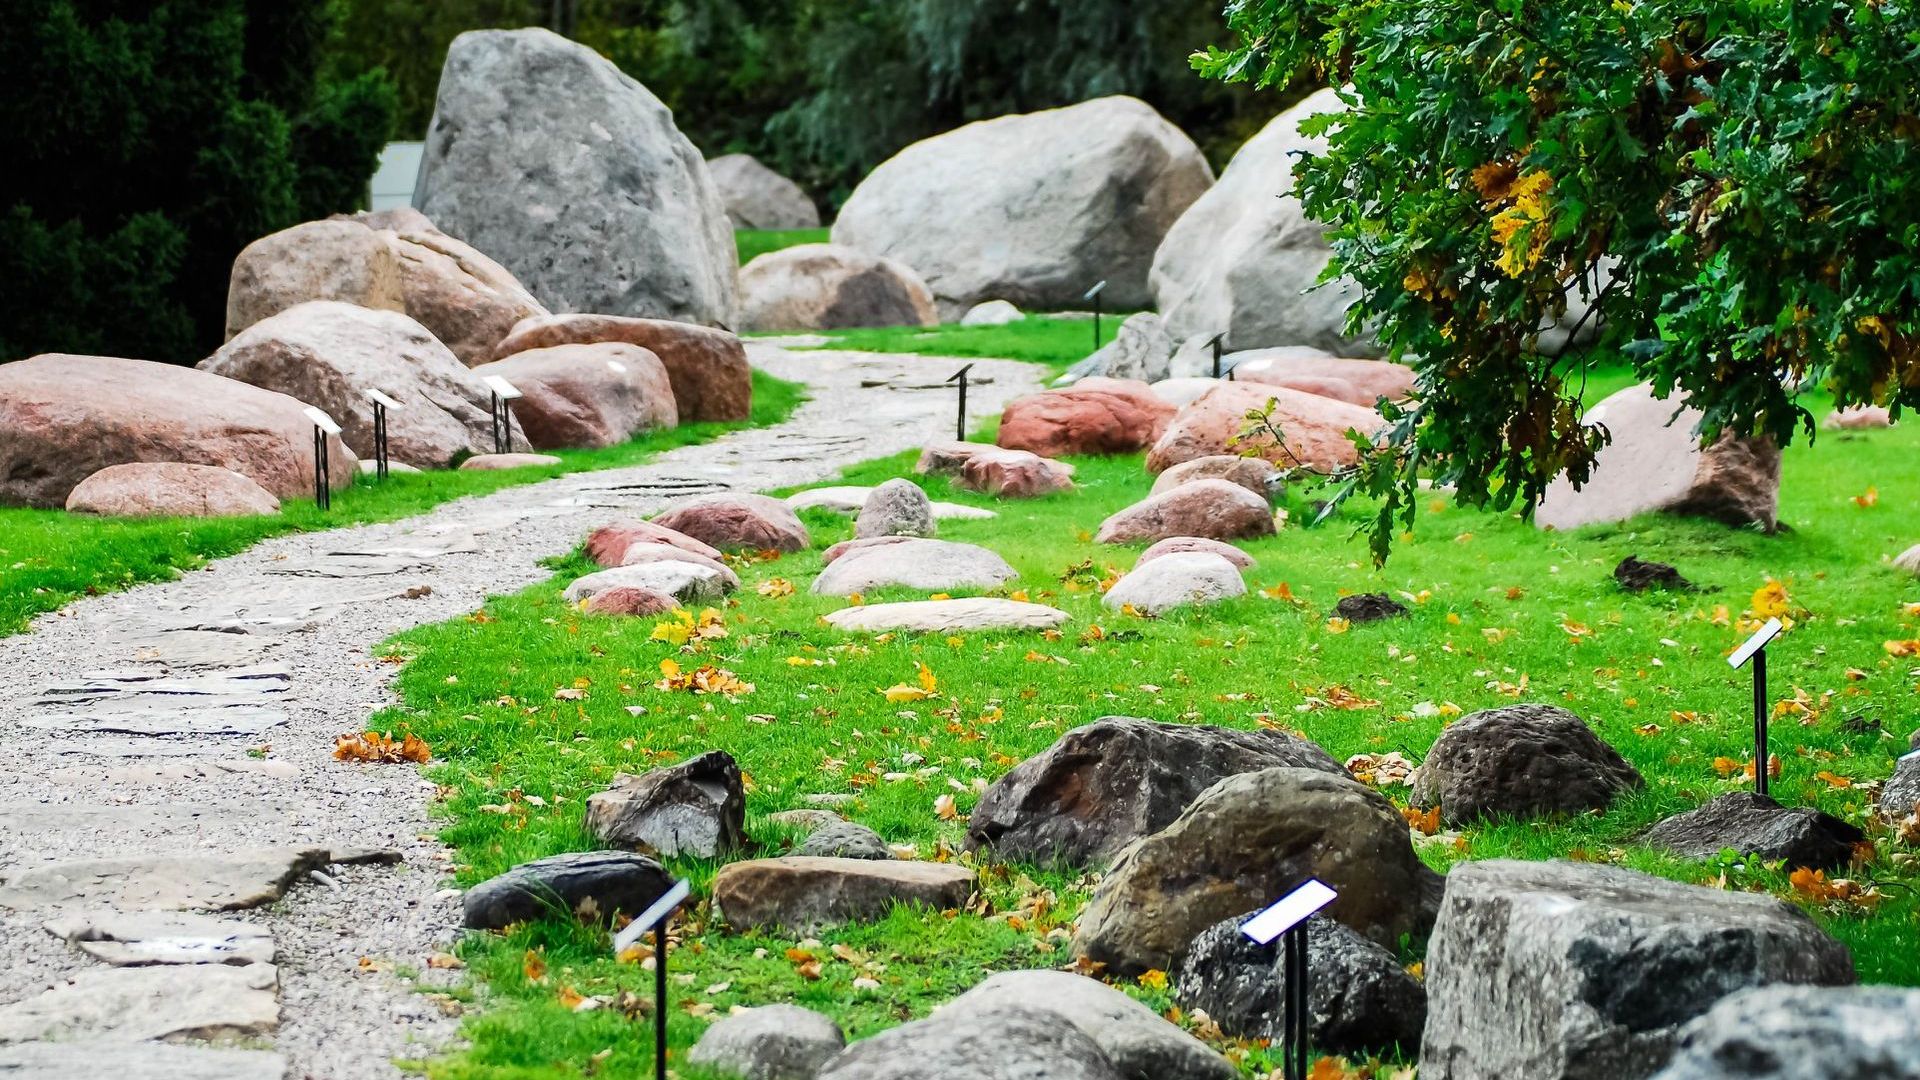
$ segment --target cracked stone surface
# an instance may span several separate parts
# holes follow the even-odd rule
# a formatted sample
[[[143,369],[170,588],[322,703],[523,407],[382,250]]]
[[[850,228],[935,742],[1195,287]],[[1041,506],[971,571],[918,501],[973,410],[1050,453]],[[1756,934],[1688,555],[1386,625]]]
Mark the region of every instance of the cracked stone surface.
[[[451,943],[461,922],[460,898],[443,894],[452,861],[427,813],[434,788],[410,766],[357,766],[332,760],[333,739],[392,702],[391,671],[370,650],[392,633],[471,612],[488,597],[548,578],[539,561],[574,548],[591,529],[621,516],[649,514],[683,495],[828,482],[842,467],[951,437],[955,399],[938,382],[965,360],[820,351],[791,353],[755,343],[749,359],[775,375],[808,383],[813,398],[784,423],[662,453],[641,466],[568,476],[456,501],[406,521],[274,538],[176,579],[80,602],[8,640],[0,684],[0,941],[11,978],[0,982],[0,1041],[60,1029],[79,1042],[0,1044],[0,1074],[60,1078],[116,1069],[129,1076],[207,1080],[399,1080],[393,1059],[425,1057],[454,1037],[458,1024],[393,970],[420,969],[422,982],[460,976],[426,969],[425,957]],[[238,909],[220,918],[264,931],[277,963],[110,967],[44,927],[114,904],[138,916],[172,904],[185,910]],[[207,986],[257,977],[277,971],[277,1030],[252,1039],[272,1052],[108,1042],[152,1033],[77,1004],[136,997],[147,983],[190,977]],[[1030,364],[978,359],[968,411],[982,417],[1041,385]],[[151,1023],[219,1033],[223,1024],[162,1012]],[[372,865],[345,845],[393,850],[398,864]],[[232,1027],[263,1023],[272,990],[253,990],[258,1007]]]

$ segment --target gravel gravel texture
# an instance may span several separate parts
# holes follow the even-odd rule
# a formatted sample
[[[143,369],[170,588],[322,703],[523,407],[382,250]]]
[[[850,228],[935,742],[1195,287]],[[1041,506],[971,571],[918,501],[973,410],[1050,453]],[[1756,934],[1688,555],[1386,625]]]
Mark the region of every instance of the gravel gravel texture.
[[[262,843],[397,849],[400,865],[334,866],[269,907],[236,915],[271,927],[283,981],[283,1019],[273,1045],[289,1059],[288,1077],[333,1080],[401,1077],[392,1060],[427,1056],[456,1037],[458,1024],[424,989],[462,974],[427,970],[426,957],[451,945],[460,919],[459,899],[447,889],[451,854],[434,839],[428,813],[434,787],[412,766],[344,764],[331,758],[334,740],[392,701],[389,667],[372,658],[371,647],[399,630],[470,613],[490,595],[516,590],[548,576],[538,561],[571,550],[589,530],[619,516],[653,512],[679,494],[728,488],[761,489],[827,480],[844,466],[952,436],[953,394],[935,387],[965,360],[841,352],[792,352],[754,344],[752,362],[775,375],[808,383],[813,395],[786,423],[668,452],[643,466],[570,476],[452,503],[406,522],[276,538],[178,579],[82,602],[38,620],[30,633],[6,640],[0,674],[0,877],[22,868],[84,857],[226,851]],[[163,630],[238,624],[265,646],[244,662],[284,667],[292,676],[287,723],[264,736],[156,739],[53,733],[27,726],[43,689],[86,672],[156,668],[140,655]],[[31,997],[93,962],[42,930],[48,911],[0,912],[0,948],[11,977],[0,981],[0,1006]],[[976,360],[968,404],[975,417],[993,415],[1010,397],[1039,390],[1038,368],[1014,361]],[[134,757],[97,752],[138,742]]]

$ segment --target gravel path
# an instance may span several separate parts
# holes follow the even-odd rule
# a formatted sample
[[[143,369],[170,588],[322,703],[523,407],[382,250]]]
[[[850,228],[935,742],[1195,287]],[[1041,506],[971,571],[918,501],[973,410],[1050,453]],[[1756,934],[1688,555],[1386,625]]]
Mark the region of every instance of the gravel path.
[[[276,1052],[224,1057],[202,1050],[180,1077],[399,1078],[392,1059],[427,1056],[455,1035],[458,1023],[422,985],[448,973],[426,971],[426,958],[452,942],[459,920],[457,894],[445,887],[451,854],[433,839],[428,810],[434,787],[409,766],[352,766],[332,760],[333,740],[391,702],[388,668],[370,658],[371,647],[397,631],[471,612],[487,598],[545,578],[539,560],[570,550],[593,527],[625,514],[650,513],[676,496],[730,488],[760,489],[826,480],[844,466],[952,436],[953,393],[939,385],[963,360],[838,352],[793,352],[758,345],[749,351],[757,367],[810,385],[813,397],[786,423],[668,452],[643,466],[566,477],[451,503],[404,522],[277,538],[179,579],[83,602],[38,620],[32,632],[0,643],[0,946],[11,977],[0,983],[0,1045],[50,1034],[80,1046],[0,1046],[0,1068],[40,1060],[38,1076],[73,1075],[118,1060],[89,1039],[128,1037],[129,1024],[177,1021],[185,991],[126,1000],[90,981],[142,969],[107,968],[42,928],[51,916],[101,908],[100,890],[153,883],[156,866],[136,861],[188,856],[187,879],[211,873],[218,856],[264,848],[292,880],[281,900],[222,916],[266,926],[277,950],[280,1017],[277,1030],[231,1022],[223,1031],[263,1033],[247,1044]],[[1037,367],[1011,361],[975,360],[969,409],[984,416],[1039,386]],[[110,856],[134,858],[82,881],[67,870],[49,892],[36,868]],[[76,977],[99,1016],[66,1016],[42,1006]],[[398,863],[338,865],[348,849],[391,849]],[[209,1007],[241,1011],[258,1000],[227,995]],[[119,906],[146,910],[166,903],[120,895]],[[331,856],[290,857],[298,847],[329,849]]]

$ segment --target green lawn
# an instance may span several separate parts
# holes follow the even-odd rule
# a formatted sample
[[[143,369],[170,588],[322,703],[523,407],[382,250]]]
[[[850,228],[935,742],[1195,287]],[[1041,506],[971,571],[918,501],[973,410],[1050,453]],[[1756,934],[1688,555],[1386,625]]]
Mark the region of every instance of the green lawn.
[[[743,265],[759,255],[794,246],[829,242],[830,229],[824,227],[812,229],[778,230],[743,229],[734,231],[739,262]]]
[[[799,838],[767,821],[815,792],[857,795],[847,814],[929,859],[957,850],[978,788],[1076,726],[1111,713],[1246,728],[1271,724],[1302,731],[1338,756],[1399,750],[1418,761],[1451,714],[1532,699],[1576,710],[1645,774],[1649,785],[1600,816],[1473,828],[1423,851],[1436,868],[1460,859],[1569,857],[1609,861],[1683,880],[1795,894],[1779,869],[1682,861],[1634,846],[1631,837],[1656,820],[1738,786],[1713,764],[1749,753],[1749,684],[1723,662],[1756,591],[1777,580],[1789,595],[1796,627],[1773,648],[1777,752],[1785,762],[1775,796],[1865,822],[1868,800],[1857,785],[1886,777],[1916,723],[1914,660],[1897,658],[1882,643],[1920,639],[1920,584],[1883,563],[1920,536],[1920,427],[1836,437],[1788,453],[1781,505],[1792,530],[1772,537],[1689,520],[1651,519],[1568,534],[1545,534],[1511,516],[1431,504],[1386,569],[1374,570],[1353,531],[1367,508],[1244,546],[1257,560],[1248,598],[1152,621],[1102,609],[1097,581],[1131,566],[1136,551],[1092,543],[1098,523],[1151,486],[1138,456],[1079,460],[1079,492],[1003,505],[927,480],[933,497],[995,506],[997,521],[942,523],[941,536],[994,547],[1022,572],[1013,588],[1072,613],[1059,636],[844,636],[818,621],[842,602],[808,594],[824,546],[851,535],[849,520],[813,513],[814,550],[739,567],[745,584],[722,611],[727,636],[691,653],[652,636],[657,621],[587,618],[559,599],[560,587],[591,567],[578,555],[557,564],[555,580],[488,603],[483,616],[418,629],[392,640],[404,705],[375,718],[376,727],[413,730],[433,745],[447,840],[466,886],[528,859],[597,846],[582,826],[583,801],[613,776],[724,747],[750,776],[748,829],[759,854],[778,854]],[[820,935],[820,944],[723,930],[696,907],[675,952],[670,1036],[677,1053],[729,1007],[787,1000],[831,1013],[857,1038],[924,1013],[995,969],[1063,965],[1069,954],[1058,934],[1086,900],[1088,881],[1028,866],[988,866],[982,880],[997,917],[898,913],[883,922]],[[574,1013],[575,995],[651,994],[651,976],[610,957],[605,933],[545,920],[506,935],[471,938],[461,953],[492,996],[466,1026],[470,1049],[424,1066],[433,1077],[502,1079],[644,1074],[652,1025],[612,1009]],[[1879,883],[1884,898],[1875,911],[1813,906],[1814,917],[1852,947],[1863,980],[1920,985],[1920,908],[1911,856],[1878,828],[1879,856],[1852,876]],[[661,660],[719,664],[755,686],[737,701],[654,689]],[[1609,574],[1626,554],[1675,563],[1703,592],[1624,594]],[[1327,618],[1343,593],[1396,593],[1412,608],[1409,619],[1343,629]],[[889,702],[883,689],[916,680],[923,664],[938,682],[936,698]],[[850,470],[851,484],[909,474],[912,454]],[[1049,890],[1058,904],[1023,925],[1004,916]],[[715,864],[677,859],[673,865],[704,893]],[[1172,1004],[1162,989],[1130,987],[1156,1009]],[[1287,505],[1296,522],[1311,516],[1299,494]],[[1601,394],[1626,381],[1617,374],[1593,386]],[[1253,1050],[1248,1071],[1274,1066]]]
[[[947,324],[932,328],[909,327],[869,328],[822,332],[830,340],[820,348],[956,357],[977,357],[1021,360],[1044,364],[1055,374],[1093,351],[1091,319],[1030,314],[1025,319],[1001,326],[966,326]],[[1119,321],[1103,320],[1103,340],[1111,341]]]
[[[660,451],[702,441],[743,425],[704,423],[653,433],[620,446],[598,450],[559,451],[560,466],[506,471],[449,471],[391,475],[385,483],[359,476],[351,489],[335,493],[331,511],[322,513],[310,499],[286,500],[280,515],[217,519],[105,519],[53,510],[0,508],[0,636],[21,632],[35,615],[59,608],[77,598],[169,578],[274,535],[390,520],[421,513],[445,501],[574,472],[634,465]],[[755,372],[752,426],[776,423],[788,416],[803,398],[802,387]]]

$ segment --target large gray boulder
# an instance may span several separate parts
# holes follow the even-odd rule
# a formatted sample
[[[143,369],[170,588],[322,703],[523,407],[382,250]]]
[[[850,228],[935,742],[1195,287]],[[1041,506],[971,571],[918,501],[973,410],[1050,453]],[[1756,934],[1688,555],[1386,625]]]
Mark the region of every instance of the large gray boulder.
[[[1134,98],[1114,95],[1055,109],[976,122],[911,145],[875,169],[845,202],[833,227],[832,241],[900,260],[918,271],[931,288],[944,320],[958,319],[977,302],[1000,298],[1022,307],[1057,308],[1076,303],[1100,279],[1109,282],[1102,299],[1110,311],[1151,307],[1146,275],[1154,250],[1176,218],[1212,185],[1212,173],[1197,145],[1149,106]]]
[[[394,460],[422,468],[446,467],[457,454],[489,451],[493,444],[489,388],[425,328],[404,314],[323,299],[296,305],[249,326],[198,366],[202,370],[288,395],[325,410],[343,429],[342,438],[359,458],[374,456],[374,406],[366,391],[377,388],[402,405],[387,415],[389,453]],[[515,421],[511,430],[516,446],[526,447],[526,436]]]
[[[1920,990],[1897,987],[1818,988],[1799,986],[1772,986],[1746,990],[1726,997],[1681,1030],[1672,1061],[1654,1080],[1839,1080],[1844,1077],[1879,1080],[1920,1080]]]
[[[736,250],[724,203],[699,152],[674,125],[671,111],[649,91],[590,48],[537,29],[471,31],[457,36],[449,48],[427,137],[416,205],[442,229],[493,256],[552,311],[650,317],[732,325],[735,306]]]
[[[940,322],[928,287],[911,267],[899,261],[838,244],[806,244],[760,254],[739,270],[740,322],[742,331],[822,330],[865,327],[934,326]]]
[[[1135,1000],[1097,980],[1072,972],[1048,970],[1017,970],[997,973],[936,1010],[935,1018],[950,1023],[966,1016],[1014,1009],[1031,1015],[1052,1016],[1087,1035],[1129,1080],[1233,1080],[1240,1074],[1225,1058]]]
[[[738,1080],[812,1080],[823,1066],[845,1048],[844,1036],[832,1019],[811,1010],[788,1004],[774,1004],[755,1007],[726,1017],[711,1025],[688,1052],[686,1062]]]
[[[1385,797],[1349,778],[1314,769],[1281,767],[1226,777],[1205,791],[1169,826],[1126,847],[1079,916],[1074,951],[1120,975],[1168,969],[1180,960],[1203,929],[1274,900],[1314,876],[1340,892],[1326,913],[1383,945],[1426,933],[1438,902],[1441,880],[1414,853],[1404,817]]]
[[[720,193],[729,219],[736,229],[784,230],[818,228],[821,222],[817,206],[798,184],[748,154],[734,153],[711,159],[706,164]]]
[[[1604,426],[1612,439],[1596,457],[1590,477],[1578,488],[1564,476],[1550,483],[1533,516],[1537,527],[1563,529],[1622,521],[1642,513],[1659,512],[1705,517],[1733,526],[1755,525],[1770,531],[1776,526],[1781,460],[1779,449],[1770,440],[1724,437],[1702,449],[1697,431],[1704,415],[1674,399],[1656,398],[1649,384],[1639,384],[1611,395],[1585,413],[1583,424]]]
[[[1085,866],[1108,861],[1130,842],[1169,826],[1200,794],[1225,777],[1281,766],[1315,769],[1334,775],[1346,774],[1339,762],[1313,742],[1279,730],[1246,731],[1212,726],[1166,723],[1126,716],[1108,716],[1067,732],[1046,750],[1014,767],[983,793],[968,822],[967,850],[989,849],[997,859]]]
[[[1898,759],[1893,773],[1882,787],[1878,808],[1881,815],[1891,821],[1897,821],[1920,812],[1920,747]]]
[[[745,796],[741,771],[731,754],[716,749],[679,763],[640,774],[616,774],[610,787],[587,798],[585,821],[587,830],[609,845],[669,857],[688,855],[713,859],[745,846]]]
[[[942,1080],[1129,1080],[1093,1040],[1072,1024],[1062,1022],[1056,1014],[1007,1005],[907,1023],[860,1041],[826,1065],[817,1080],[924,1080],[935,1075]]]
[[[1294,191],[1293,172],[1299,156],[1324,151],[1325,141],[1303,135],[1299,125],[1311,115],[1342,110],[1336,91],[1325,88],[1276,117],[1238,151],[1213,189],[1198,199],[1169,230],[1152,260],[1153,307],[1164,315],[1167,332],[1177,341],[1224,332],[1232,350],[1276,346],[1313,346],[1343,356],[1376,356],[1380,346],[1369,337],[1353,338],[1344,334],[1345,309],[1358,298],[1357,290],[1338,282],[1311,291],[1331,256],[1322,225],[1308,219]]]
[[[1797,909],[1766,895],[1691,886],[1604,864],[1495,860],[1457,866],[1450,874],[1426,958],[1429,1009],[1419,1068],[1422,1080],[1637,1080],[1651,1075],[1667,1061],[1678,1028],[1736,990],[1774,983],[1843,985],[1855,978],[1849,952]]]

